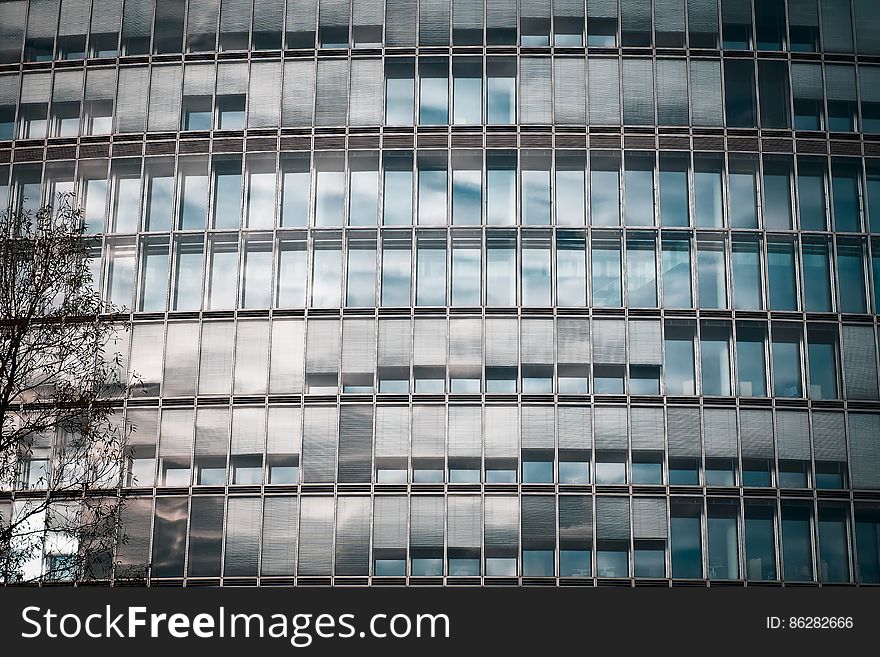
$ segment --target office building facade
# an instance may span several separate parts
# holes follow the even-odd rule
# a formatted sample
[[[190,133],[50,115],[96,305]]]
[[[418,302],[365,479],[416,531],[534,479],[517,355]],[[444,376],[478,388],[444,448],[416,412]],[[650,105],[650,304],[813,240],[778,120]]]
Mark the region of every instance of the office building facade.
[[[119,340],[127,368],[144,382],[119,411],[135,431],[125,483],[125,542],[104,577],[120,584],[540,584],[557,585],[880,584],[880,393],[878,387],[880,280],[880,13],[872,0],[128,0],[14,0],[0,2],[0,188],[7,204],[33,204],[75,190],[94,244],[94,276],[104,297],[131,310],[132,330]],[[19,492],[0,495],[7,509],[35,494],[33,474],[51,459],[47,446],[22,465]]]

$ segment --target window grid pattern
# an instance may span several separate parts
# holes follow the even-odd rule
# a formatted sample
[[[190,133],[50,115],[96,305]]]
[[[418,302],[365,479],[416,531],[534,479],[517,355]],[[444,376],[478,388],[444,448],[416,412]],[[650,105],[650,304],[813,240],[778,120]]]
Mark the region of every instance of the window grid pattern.
[[[190,1],[186,3],[88,0],[60,3],[0,2],[0,203],[25,207],[72,190],[84,206],[95,254],[93,270],[103,295],[130,311],[135,327],[118,345],[127,369],[141,376],[144,392],[119,410],[138,430],[125,476],[127,544],[119,548],[110,579],[175,583],[491,583],[501,579],[586,585],[667,580],[879,584],[880,388],[878,359],[880,282],[880,70],[877,14],[866,0],[780,2],[781,14],[764,13],[752,3],[658,2],[645,15],[622,3],[557,3],[540,11],[503,3]],[[31,488],[45,451],[35,452],[14,488]],[[0,513],[12,504],[13,490],[0,490]]]

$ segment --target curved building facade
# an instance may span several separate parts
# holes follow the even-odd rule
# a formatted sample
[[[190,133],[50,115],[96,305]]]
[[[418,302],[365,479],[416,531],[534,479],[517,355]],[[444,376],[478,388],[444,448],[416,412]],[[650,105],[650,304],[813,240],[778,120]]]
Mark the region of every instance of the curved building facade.
[[[136,427],[126,480],[125,543],[106,578],[160,584],[634,584],[880,584],[880,410],[877,309],[880,305],[880,13],[870,0],[182,0],[8,0],[0,2],[0,193],[9,205],[33,204],[75,190],[94,238],[94,273],[104,297],[130,309],[133,328],[121,345],[128,367],[142,377],[144,388],[119,411]],[[19,493],[0,492],[6,510],[35,492],[30,479],[49,455],[37,448],[23,467]]]

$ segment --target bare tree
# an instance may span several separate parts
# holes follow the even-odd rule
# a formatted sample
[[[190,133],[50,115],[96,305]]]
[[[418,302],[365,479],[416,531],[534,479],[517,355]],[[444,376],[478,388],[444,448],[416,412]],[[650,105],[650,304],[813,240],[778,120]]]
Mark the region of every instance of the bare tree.
[[[0,414],[3,426],[0,441],[0,583],[19,583],[90,579],[109,575],[114,547],[120,539],[121,485],[129,429],[121,426],[119,408],[129,388],[116,346],[117,339],[129,326],[120,309],[103,301],[93,287],[90,251],[82,214],[71,195],[60,195],[55,206],[43,206],[34,212],[13,209],[0,215]]]

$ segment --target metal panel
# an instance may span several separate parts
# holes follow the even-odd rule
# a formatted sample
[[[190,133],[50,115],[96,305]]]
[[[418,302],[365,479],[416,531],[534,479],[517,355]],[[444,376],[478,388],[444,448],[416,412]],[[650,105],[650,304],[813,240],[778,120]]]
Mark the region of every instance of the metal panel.
[[[633,497],[632,502],[633,539],[667,539],[667,517],[666,498],[662,497],[654,498],[645,498]]]
[[[806,411],[781,411],[776,412],[776,432],[777,450],[779,459],[807,460],[811,458],[809,423],[809,417]]]
[[[344,483],[367,482],[371,481],[373,442],[373,406],[361,405],[341,405],[339,420],[339,445],[338,462],[339,481]]]
[[[606,58],[590,58],[588,63],[590,96],[589,109],[590,124],[607,125],[620,125],[619,70],[619,60]]]
[[[592,411],[590,407],[582,406],[559,406],[558,411],[558,443],[559,449],[590,449],[592,445],[592,430],[591,417]]]
[[[630,438],[633,451],[642,450],[661,450],[665,449],[664,426],[664,409],[660,407],[630,407]]]
[[[704,436],[706,457],[713,457],[735,458],[738,456],[736,414],[735,409],[728,409],[706,408],[704,412]]]
[[[449,417],[448,442],[448,453],[450,457],[480,457],[482,453],[482,409],[478,406],[451,406],[448,413]]]
[[[280,126],[282,71],[281,62],[255,62],[251,64],[248,104],[248,128],[272,128]]]
[[[384,113],[384,86],[383,65],[381,59],[358,59],[352,61],[352,84],[350,104],[350,124],[354,126],[373,126],[382,124]]]
[[[481,511],[482,505],[480,496],[460,496],[456,495],[447,497],[447,545],[451,548],[462,548],[481,547]]]
[[[750,410],[740,410],[740,426],[741,448],[743,458],[773,458],[774,454],[772,412],[765,410]]]
[[[552,124],[551,101],[551,60],[547,58],[530,58],[520,58],[520,92],[519,96],[520,106],[520,121],[524,124]]]
[[[625,357],[626,328],[624,320],[610,319],[596,319],[593,323],[593,359],[596,364],[625,364]]]
[[[630,498],[618,497],[597,497],[596,502],[596,536],[598,540],[630,540]]]
[[[846,386],[846,397],[850,399],[873,400],[878,399],[877,363],[877,356],[874,331],[871,326],[846,325],[842,326],[843,349],[843,369]]]
[[[415,495],[411,497],[410,508],[410,545],[415,548],[423,547],[428,548],[442,548],[444,539],[445,518],[444,514],[446,501],[444,497],[436,496],[419,496]]]
[[[308,576],[327,576],[331,574],[332,568],[334,525],[334,497],[301,497],[300,509],[298,574]]]
[[[815,461],[846,461],[846,435],[844,419],[844,412],[834,412],[812,411],[812,430]]]
[[[412,452],[414,457],[435,457],[442,458],[445,453],[445,420],[446,410],[444,406],[436,405],[415,405],[413,409],[412,436]]]
[[[700,422],[700,414],[698,408],[670,407],[667,412],[668,449],[670,457],[700,457],[701,453]]]
[[[307,483],[327,483],[334,482],[336,478],[337,431],[338,409],[334,407],[306,407],[304,411],[304,418],[302,460],[303,481]]]
[[[623,406],[606,407],[598,406],[594,408],[595,424],[595,446],[597,450],[608,450],[623,451],[628,449],[628,442],[627,409]]]
[[[295,567],[297,548],[298,498],[292,496],[274,497],[265,497],[263,516],[261,574],[265,576],[293,576]]]
[[[515,457],[519,451],[519,432],[518,407],[507,407],[487,406],[485,410],[485,457]]]
[[[518,548],[519,542],[519,499],[515,496],[485,496],[485,504],[484,535],[486,548],[501,547],[507,547]]]
[[[521,410],[522,444],[522,449],[547,449],[552,450],[555,446],[555,408],[551,406],[523,406]]]
[[[344,576],[367,575],[369,571],[370,557],[369,553],[370,539],[370,512],[371,500],[368,496],[359,497],[341,496],[337,498],[335,561],[335,574]]]
[[[875,489],[880,488],[880,415],[874,414],[848,413],[850,455],[850,476],[853,488],[860,489]]]
[[[382,549],[391,548],[407,548],[407,517],[409,513],[409,498],[405,496],[376,496],[374,503],[374,523],[373,547]]]

